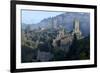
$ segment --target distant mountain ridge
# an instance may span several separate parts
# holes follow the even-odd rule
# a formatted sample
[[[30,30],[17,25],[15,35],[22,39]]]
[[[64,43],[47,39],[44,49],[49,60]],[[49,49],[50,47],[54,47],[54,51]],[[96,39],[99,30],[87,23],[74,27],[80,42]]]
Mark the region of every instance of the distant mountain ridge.
[[[74,19],[79,19],[80,23],[80,29],[84,36],[88,36],[90,33],[90,14],[89,13],[75,12],[68,12],[61,14],[54,17],[52,17],[44,19],[38,23],[36,24],[31,24],[27,26],[26,25],[28,24],[24,25],[26,24],[22,24],[22,30],[23,28],[26,29],[30,29],[30,30],[41,27],[42,28],[49,28],[53,26],[56,27],[59,25],[63,26],[67,31],[72,31],[73,30],[73,26],[74,22],[73,24]]]

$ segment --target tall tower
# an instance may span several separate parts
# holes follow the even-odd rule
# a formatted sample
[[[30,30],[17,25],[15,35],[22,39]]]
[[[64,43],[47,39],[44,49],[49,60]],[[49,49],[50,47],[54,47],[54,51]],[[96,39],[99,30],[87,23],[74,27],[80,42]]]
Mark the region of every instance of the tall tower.
[[[74,32],[77,33],[80,31],[79,26],[79,21],[80,20],[76,19],[74,21]]]
[[[81,39],[82,35],[82,34],[80,30],[80,24],[79,19],[75,19],[73,25],[73,34],[75,34],[77,38],[77,39]]]

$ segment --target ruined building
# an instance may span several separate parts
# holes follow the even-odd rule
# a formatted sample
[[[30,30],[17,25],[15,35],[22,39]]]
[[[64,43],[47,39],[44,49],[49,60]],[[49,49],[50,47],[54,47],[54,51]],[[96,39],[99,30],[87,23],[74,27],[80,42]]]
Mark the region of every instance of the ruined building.
[[[68,52],[70,46],[72,42],[73,38],[71,34],[67,32],[65,32],[64,28],[61,28],[59,31],[59,32],[57,36],[53,41],[53,46],[62,50]]]
[[[78,19],[75,19],[73,24],[74,26],[73,25],[73,30],[74,31],[65,33],[65,31],[63,27],[60,29],[58,34],[56,38],[54,39],[53,40],[53,46],[57,48],[58,47],[59,49],[59,47],[63,50],[67,52],[68,52],[69,48],[72,43],[74,35],[76,35],[76,36],[78,40],[82,38],[82,34],[80,30],[80,23]]]

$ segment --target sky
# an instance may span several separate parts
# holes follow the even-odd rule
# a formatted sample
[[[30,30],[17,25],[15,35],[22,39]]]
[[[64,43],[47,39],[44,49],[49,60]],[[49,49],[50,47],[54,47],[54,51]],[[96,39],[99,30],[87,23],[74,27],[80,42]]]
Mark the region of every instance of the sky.
[[[41,11],[27,10],[23,10],[22,9],[21,14],[22,23],[29,24],[35,24],[46,18],[53,17],[61,14],[65,12],[60,12],[46,11]]]

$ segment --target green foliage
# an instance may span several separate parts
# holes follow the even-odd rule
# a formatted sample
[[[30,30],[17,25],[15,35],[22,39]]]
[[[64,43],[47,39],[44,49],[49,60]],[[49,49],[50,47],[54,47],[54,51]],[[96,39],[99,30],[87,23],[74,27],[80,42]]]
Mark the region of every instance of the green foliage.
[[[75,60],[79,59],[79,45],[76,35],[74,35],[74,37],[71,47],[70,45],[70,49],[67,55],[67,58],[71,60]]]
[[[77,39],[74,34],[74,39],[69,51],[67,55],[67,59],[72,60],[79,60],[83,59],[81,60],[85,59],[89,59],[90,57],[90,40],[89,36],[85,38],[78,40]]]
[[[65,60],[65,57],[66,53],[60,48],[55,48],[53,49],[52,50],[52,54],[54,55],[53,60],[56,61],[60,61]]]
[[[80,53],[80,59],[88,59],[88,57],[84,51]]]
[[[60,41],[57,42],[58,46],[59,47],[53,47],[52,43],[53,41],[53,39],[55,39],[57,35],[58,31],[46,30],[47,31],[38,32],[32,31],[24,32],[22,31],[21,39],[22,51],[22,62],[31,62],[35,61],[33,62],[37,61],[36,58],[37,54],[37,50],[48,52],[52,53],[53,55],[52,61],[56,61],[71,60],[78,60],[89,59],[90,57],[90,36],[87,37],[79,40],[76,38],[76,35],[74,35],[74,38],[72,43],[70,47],[68,52],[64,51],[63,48],[60,47]]]
[[[89,59],[90,57],[90,40],[89,36],[79,41],[80,54],[80,59]]]

